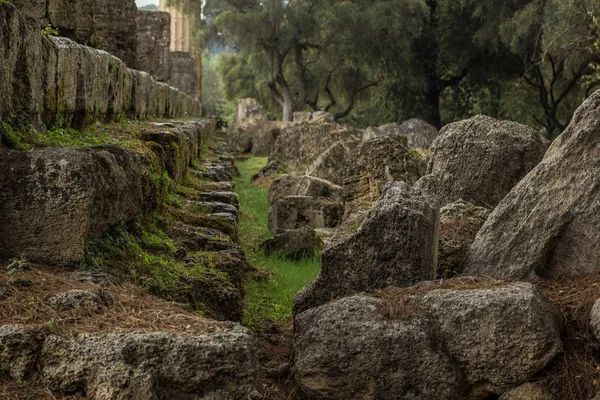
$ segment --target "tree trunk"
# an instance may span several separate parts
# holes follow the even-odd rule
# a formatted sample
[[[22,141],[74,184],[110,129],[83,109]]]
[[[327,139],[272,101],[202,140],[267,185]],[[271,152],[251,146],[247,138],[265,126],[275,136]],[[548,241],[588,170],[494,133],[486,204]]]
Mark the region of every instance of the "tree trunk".
[[[427,109],[424,114],[423,117],[424,120],[434,126],[439,130],[441,129],[442,125],[440,109],[440,93],[438,88],[437,81],[434,77],[430,81],[428,89],[426,95]]]

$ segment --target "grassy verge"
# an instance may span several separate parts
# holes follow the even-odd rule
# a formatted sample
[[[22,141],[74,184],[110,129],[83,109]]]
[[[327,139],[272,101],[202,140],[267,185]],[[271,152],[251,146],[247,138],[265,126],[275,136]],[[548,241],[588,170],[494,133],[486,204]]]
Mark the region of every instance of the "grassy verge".
[[[244,314],[244,324],[256,330],[266,329],[273,323],[278,323],[288,320],[292,315],[293,298],[305,285],[314,280],[320,269],[319,259],[309,259],[297,262],[275,257],[266,257],[258,247],[260,243],[272,236],[268,229],[268,217],[269,211],[268,188],[252,185],[250,181],[252,175],[258,172],[267,162],[267,158],[251,158],[238,163],[241,177],[236,178],[236,191],[240,197],[240,240],[250,262],[260,269],[268,273],[268,278],[260,280],[253,280],[248,282],[246,287],[247,293]]]

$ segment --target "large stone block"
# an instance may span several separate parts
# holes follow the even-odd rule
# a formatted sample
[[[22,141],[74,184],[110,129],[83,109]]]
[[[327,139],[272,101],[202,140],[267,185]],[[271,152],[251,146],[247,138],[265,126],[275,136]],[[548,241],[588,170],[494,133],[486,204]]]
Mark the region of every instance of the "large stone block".
[[[548,142],[535,130],[514,122],[497,120],[484,116],[477,116],[470,119],[451,124],[443,128],[432,147],[432,154],[426,175],[416,185],[427,190],[439,197],[442,205],[449,204],[462,199],[477,206],[494,207],[506,196],[519,181],[541,161],[548,147]]]
[[[522,180],[495,209],[479,232],[467,256],[464,269],[470,274],[479,274],[518,279],[534,277],[550,278],[600,273],[600,241],[596,240],[600,223],[600,127],[600,90],[591,96],[576,112],[569,127],[554,141],[541,163]]]
[[[342,201],[342,187],[322,179],[305,175],[301,176],[286,174],[274,179],[269,188],[269,201],[273,203],[285,197],[292,196],[302,196],[321,197],[336,201]]]
[[[372,139],[361,144],[356,152],[353,162],[349,163],[344,181],[344,200],[346,213],[351,213],[363,210],[369,210],[380,197],[385,184],[392,181],[403,181],[412,185],[425,173],[425,161],[423,156],[413,150],[409,149],[406,137],[398,134],[392,134]]]
[[[159,81],[167,82],[170,75],[170,46],[171,32],[170,28],[171,20],[171,15],[167,12],[145,11],[138,11],[136,20],[137,24],[137,57],[135,68],[149,73]]]
[[[322,258],[321,271],[316,280],[304,288],[294,299],[294,313],[296,314],[343,296],[390,287],[408,287],[423,281],[434,279],[437,265],[436,255],[438,235],[439,207],[436,199],[428,193],[413,189],[403,182],[394,182],[387,185],[379,202],[372,210],[351,215],[338,227],[334,236],[325,248]]]
[[[24,256],[30,260],[59,264],[75,263],[82,259],[84,252],[84,241],[86,237],[100,235],[119,222],[131,219],[142,212],[149,212],[157,206],[155,196],[157,189],[153,187],[152,179],[144,173],[139,155],[133,151],[114,146],[100,146],[91,148],[44,149],[25,152],[6,152],[0,159],[0,247],[7,255]]]
[[[435,283],[412,290],[392,289],[371,296],[359,295],[334,301],[298,315],[295,321],[295,371],[301,399],[342,400],[350,399],[481,400],[497,396],[530,379],[563,350],[561,340],[562,318],[545,297],[529,283],[503,284],[483,281],[479,286],[458,281],[446,288],[437,289]]]
[[[316,198],[308,196],[289,196],[281,199],[272,204],[271,211],[269,215],[269,229],[276,234],[306,226],[314,229],[321,228],[332,228],[338,225],[343,214],[343,207],[341,203],[322,198]]]
[[[142,400],[155,398],[196,400],[205,399],[240,399],[249,398],[254,386],[258,368],[256,342],[253,334],[239,325],[233,324],[228,328],[212,329],[201,335],[186,335],[162,332],[152,333],[129,333],[83,334],[73,337],[49,336],[44,344],[41,356],[41,376],[46,385],[56,391],[83,394],[89,399]]]

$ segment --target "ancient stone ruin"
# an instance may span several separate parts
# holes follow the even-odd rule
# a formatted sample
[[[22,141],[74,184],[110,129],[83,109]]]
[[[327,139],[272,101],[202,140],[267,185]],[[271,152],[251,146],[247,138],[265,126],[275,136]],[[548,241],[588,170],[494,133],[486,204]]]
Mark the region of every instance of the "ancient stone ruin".
[[[532,127],[480,115],[445,125],[440,130],[418,118],[360,129],[345,123],[344,116],[311,101],[313,110],[295,106],[289,121],[279,121],[255,98],[240,99],[229,129],[218,129],[217,118],[206,118],[199,98],[198,59],[188,52],[172,49],[172,14],[137,10],[134,0],[14,0],[0,5],[0,399],[349,400],[592,400],[600,398],[600,255],[600,90],[592,94],[578,109],[567,128],[551,143]]]

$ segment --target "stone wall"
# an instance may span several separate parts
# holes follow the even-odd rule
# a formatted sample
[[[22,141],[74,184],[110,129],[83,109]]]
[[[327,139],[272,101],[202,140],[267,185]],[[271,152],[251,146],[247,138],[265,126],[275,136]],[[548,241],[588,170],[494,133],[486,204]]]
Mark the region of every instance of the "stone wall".
[[[177,88],[190,96],[195,98],[198,94],[198,80],[197,78],[195,61],[190,52],[171,52],[170,60],[171,68],[171,74],[169,80],[169,84]]]
[[[106,122],[119,120],[123,116],[138,119],[153,117],[164,117],[168,118],[201,115],[201,105],[195,99],[164,83],[159,83],[149,74],[127,68],[124,62],[107,52],[80,45],[67,38],[42,35],[39,28],[39,21],[17,12],[16,8],[10,4],[0,3],[0,57],[0,99],[0,119],[7,120],[15,116],[38,127],[47,126],[81,127],[94,121]]]
[[[137,41],[136,36],[136,18],[137,8],[134,0],[15,0],[14,5],[25,14],[37,18],[42,26],[50,25],[58,30],[60,35],[74,40],[80,43],[110,52],[122,60],[129,66],[134,67],[135,63]]]
[[[137,22],[137,57],[136,68],[140,70],[148,72],[158,80],[164,82],[168,82],[170,75],[170,48],[171,32],[170,28],[171,22],[171,16],[168,12],[145,11],[138,11],[136,20]]]

